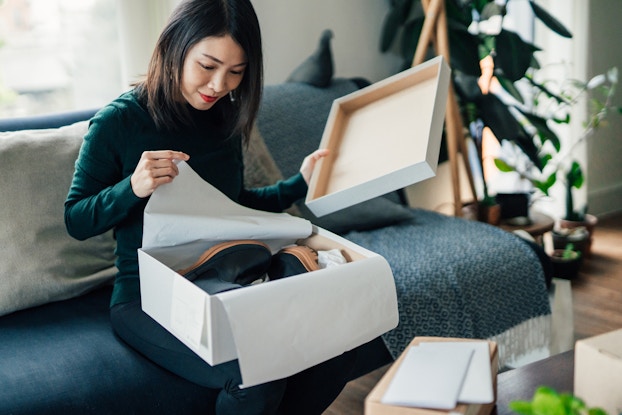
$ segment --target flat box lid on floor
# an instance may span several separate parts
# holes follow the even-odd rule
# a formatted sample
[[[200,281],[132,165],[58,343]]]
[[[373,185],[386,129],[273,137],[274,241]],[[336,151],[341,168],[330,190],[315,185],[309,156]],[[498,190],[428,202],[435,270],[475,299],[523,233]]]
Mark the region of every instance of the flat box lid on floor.
[[[491,371],[495,401],[488,404],[459,404],[453,409],[448,411],[422,408],[388,405],[381,402],[383,397],[410,347],[419,345],[420,343],[443,342],[483,341],[474,339],[454,338],[430,337],[416,337],[385,374],[365,399],[365,415],[451,415],[455,414],[474,415],[486,415],[490,414],[495,405],[497,385],[498,357],[497,344],[488,340],[490,349]]]
[[[424,63],[338,99],[333,103],[319,148],[330,148],[330,154],[318,163],[307,193],[306,204],[313,213],[319,217],[421,181],[434,176],[437,168],[451,70],[441,55]]]

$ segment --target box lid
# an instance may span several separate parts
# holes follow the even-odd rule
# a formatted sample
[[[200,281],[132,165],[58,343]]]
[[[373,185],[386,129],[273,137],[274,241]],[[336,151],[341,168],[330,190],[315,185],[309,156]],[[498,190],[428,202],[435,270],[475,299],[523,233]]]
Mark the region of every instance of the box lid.
[[[450,69],[443,57],[439,56],[424,63],[338,99],[333,102],[319,148],[330,148],[330,155],[319,161],[312,178],[305,203],[313,213],[319,217],[407,186],[434,176],[437,168],[450,75]]]

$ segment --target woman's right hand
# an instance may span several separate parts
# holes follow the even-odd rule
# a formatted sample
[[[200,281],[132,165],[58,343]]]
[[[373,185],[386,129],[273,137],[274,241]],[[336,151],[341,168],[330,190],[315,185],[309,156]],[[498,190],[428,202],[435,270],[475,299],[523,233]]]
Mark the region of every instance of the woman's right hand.
[[[143,152],[136,168],[130,179],[132,189],[136,196],[140,198],[144,198],[149,196],[154,192],[156,188],[163,184],[172,182],[179,172],[175,161],[187,161],[190,156],[182,152],[167,150],[162,150],[158,151],[147,151]]]

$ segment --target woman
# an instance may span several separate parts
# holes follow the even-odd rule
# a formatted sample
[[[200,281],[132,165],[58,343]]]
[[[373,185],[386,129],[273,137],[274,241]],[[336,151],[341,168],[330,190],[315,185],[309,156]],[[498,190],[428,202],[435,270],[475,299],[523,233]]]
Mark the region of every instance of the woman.
[[[176,8],[158,40],[145,79],[98,112],[92,120],[77,160],[74,177],[65,205],[65,219],[68,232],[77,239],[85,239],[113,228],[117,239],[117,274],[111,300],[111,323],[116,334],[128,344],[159,365],[197,384],[220,390],[215,411],[220,414],[308,413],[321,414],[345,385],[347,375],[354,361],[354,353],[347,353],[289,378],[239,390],[241,379],[237,360],[211,367],[141,311],[137,250],[142,244],[143,212],[148,199],[156,188],[175,179],[178,173],[175,161],[186,160],[198,174],[238,203],[257,209],[281,211],[303,196],[316,160],[327,154],[318,150],[304,159],[299,174],[269,187],[248,190],[243,187],[242,147],[256,118],[262,90],[262,46],[257,18],[249,0],[187,0]]]

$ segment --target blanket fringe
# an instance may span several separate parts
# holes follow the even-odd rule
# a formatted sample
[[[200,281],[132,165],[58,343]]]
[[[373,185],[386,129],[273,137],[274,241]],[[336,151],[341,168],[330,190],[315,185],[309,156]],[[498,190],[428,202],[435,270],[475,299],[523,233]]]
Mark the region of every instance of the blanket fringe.
[[[499,369],[509,368],[513,368],[547,357],[551,355],[551,338],[552,322],[551,315],[547,314],[529,319],[513,327],[498,335],[491,337],[488,340],[497,342],[499,362]]]

